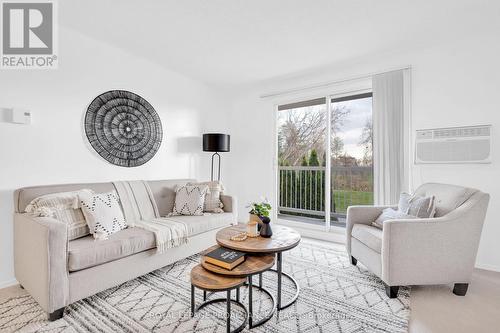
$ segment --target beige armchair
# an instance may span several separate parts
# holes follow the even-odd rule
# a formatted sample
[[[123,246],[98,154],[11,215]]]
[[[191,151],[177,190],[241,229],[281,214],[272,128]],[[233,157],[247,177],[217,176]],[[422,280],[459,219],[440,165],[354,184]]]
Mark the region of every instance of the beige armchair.
[[[385,284],[388,297],[393,298],[397,297],[399,286],[406,285],[421,285],[454,283],[454,295],[465,296],[470,281],[489,200],[489,195],[478,190],[452,185],[428,183],[419,187],[414,194],[421,196],[436,196],[436,214],[435,218],[415,219],[397,219],[384,222],[383,230],[374,227],[370,224],[376,219],[383,209],[392,206],[352,206],[347,209],[346,246],[352,264],[356,265],[358,260],[380,278]]]

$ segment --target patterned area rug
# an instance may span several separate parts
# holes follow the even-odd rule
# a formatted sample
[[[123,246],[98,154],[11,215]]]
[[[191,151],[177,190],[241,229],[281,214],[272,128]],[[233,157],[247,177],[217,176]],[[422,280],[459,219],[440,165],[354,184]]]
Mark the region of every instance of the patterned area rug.
[[[190,318],[190,290],[189,275],[191,268],[199,262],[200,256],[196,255],[130,281],[68,306],[63,318],[54,322],[47,322],[45,313],[29,295],[14,297],[0,304],[0,331],[5,332],[19,331],[24,332],[219,332],[225,332],[225,303],[209,305],[198,312],[194,318]],[[400,288],[398,299],[390,299],[386,296],[382,282],[361,265],[351,266],[346,253],[324,243],[305,240],[296,248],[284,253],[284,271],[292,274],[300,284],[301,289],[297,303],[276,314],[266,324],[244,332],[407,332],[410,312],[410,288]],[[271,309],[271,301],[265,294],[254,289],[254,311],[257,320]],[[277,282],[275,272],[266,272],[263,276],[264,287],[275,294]],[[231,318],[234,329],[243,321],[243,311],[233,304]],[[292,284],[284,278],[283,297],[285,302],[293,296]],[[246,289],[241,289],[242,304],[248,304]],[[197,290],[197,305],[202,301],[202,292]],[[221,297],[226,294],[213,294],[208,297]],[[254,276],[254,284],[259,279]]]

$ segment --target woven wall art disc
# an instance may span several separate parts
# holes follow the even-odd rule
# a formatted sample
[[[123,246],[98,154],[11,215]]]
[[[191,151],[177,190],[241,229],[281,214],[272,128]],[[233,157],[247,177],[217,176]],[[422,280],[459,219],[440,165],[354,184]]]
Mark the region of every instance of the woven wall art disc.
[[[161,121],[153,107],[143,98],[131,92],[120,90],[113,90],[100,95],[93,100],[87,110],[85,118],[85,129],[86,135],[91,145],[100,156],[112,164],[125,167],[132,167],[139,166],[149,161],[156,153],[160,147],[163,135]]]

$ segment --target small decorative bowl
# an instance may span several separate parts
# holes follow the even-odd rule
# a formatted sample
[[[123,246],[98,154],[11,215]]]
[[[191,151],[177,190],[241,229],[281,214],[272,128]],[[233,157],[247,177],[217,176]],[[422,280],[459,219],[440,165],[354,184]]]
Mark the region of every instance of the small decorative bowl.
[[[248,235],[244,232],[240,232],[242,233],[239,233],[230,237],[230,240],[235,241],[242,241],[246,240],[247,236]]]

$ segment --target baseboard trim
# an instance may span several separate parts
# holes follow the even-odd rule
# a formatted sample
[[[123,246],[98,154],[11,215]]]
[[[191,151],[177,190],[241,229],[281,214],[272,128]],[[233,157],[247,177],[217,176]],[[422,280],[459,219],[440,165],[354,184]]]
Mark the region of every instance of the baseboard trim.
[[[291,227],[301,234],[301,236],[319,240],[332,242],[336,243],[345,244],[345,232],[344,228],[338,228],[332,227],[330,231],[326,231],[324,227],[314,225],[310,225],[298,222],[293,222],[282,219],[278,219],[277,224]]]
[[[18,284],[18,281],[16,279],[13,279],[9,280],[0,282],[0,289],[1,289],[13,286],[14,285]]]
[[[488,264],[476,263],[475,268],[491,271],[498,272],[500,272],[500,267],[493,265]]]

